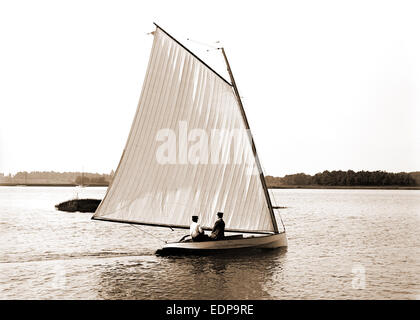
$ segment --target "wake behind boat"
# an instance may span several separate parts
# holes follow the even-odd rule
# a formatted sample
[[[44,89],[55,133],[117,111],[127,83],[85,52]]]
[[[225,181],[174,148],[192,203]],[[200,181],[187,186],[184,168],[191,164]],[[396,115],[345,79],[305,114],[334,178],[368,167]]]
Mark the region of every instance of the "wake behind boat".
[[[287,247],[287,239],[284,225],[279,229],[256,149],[238,90],[224,49],[220,47],[232,82],[226,80],[164,30],[155,24],[153,45],[140,99],[128,139],[113,180],[92,219],[133,224],[188,229],[191,217],[196,215],[200,217],[201,227],[211,231],[216,211],[225,212],[226,231],[240,234],[226,237],[220,240],[194,242],[189,240],[167,243],[158,253],[226,251],[249,248],[272,248]]]

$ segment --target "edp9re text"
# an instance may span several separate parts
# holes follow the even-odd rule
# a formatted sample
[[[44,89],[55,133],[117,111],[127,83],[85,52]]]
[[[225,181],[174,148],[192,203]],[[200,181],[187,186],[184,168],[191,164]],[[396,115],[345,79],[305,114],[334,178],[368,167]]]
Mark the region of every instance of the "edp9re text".
[[[228,304],[226,305],[221,304],[217,305],[211,305],[210,308],[210,313],[213,315],[239,315],[237,314],[246,315],[253,315],[254,310],[253,305],[234,305]]]

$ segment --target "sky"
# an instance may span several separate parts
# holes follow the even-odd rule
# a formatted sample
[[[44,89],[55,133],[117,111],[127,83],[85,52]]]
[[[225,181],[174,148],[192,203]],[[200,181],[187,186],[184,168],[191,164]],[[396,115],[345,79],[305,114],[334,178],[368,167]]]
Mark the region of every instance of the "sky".
[[[153,39],[149,32],[154,31],[153,21],[169,32],[224,76],[229,78],[220,52],[198,43],[213,44],[218,40],[225,47],[243,102],[265,174],[277,176],[300,172],[312,174],[326,170],[384,170],[394,172],[420,170],[420,36],[420,3],[416,1],[217,1],[91,1],[43,1],[0,1],[0,172],[13,173],[20,171],[81,171],[107,173],[116,168],[126,141],[139,98]]]

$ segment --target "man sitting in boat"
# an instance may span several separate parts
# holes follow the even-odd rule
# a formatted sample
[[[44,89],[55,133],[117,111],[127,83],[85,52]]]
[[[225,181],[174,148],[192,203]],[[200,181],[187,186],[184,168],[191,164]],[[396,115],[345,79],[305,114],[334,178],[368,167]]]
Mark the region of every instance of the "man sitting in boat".
[[[222,218],[223,218],[223,212],[218,212],[217,214],[218,218],[215,223],[210,236],[211,240],[220,240],[224,238],[225,223]]]
[[[190,235],[193,241],[197,242],[200,241],[205,241],[208,236],[206,236],[199,223],[198,222],[198,216],[192,216],[192,221],[193,221],[190,226]]]

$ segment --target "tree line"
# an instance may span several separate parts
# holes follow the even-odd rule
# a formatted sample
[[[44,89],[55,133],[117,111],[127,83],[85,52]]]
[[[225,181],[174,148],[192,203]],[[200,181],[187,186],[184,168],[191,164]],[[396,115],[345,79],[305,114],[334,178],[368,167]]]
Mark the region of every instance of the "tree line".
[[[114,174],[112,170],[110,174],[91,173],[85,172],[66,172],[44,171],[35,171],[31,172],[21,171],[13,175],[12,174],[6,175],[0,173],[0,183],[7,184],[55,184],[65,184],[88,185],[108,185]]]
[[[407,173],[405,172],[395,173],[391,173],[384,171],[360,171],[356,172],[352,170],[344,171],[327,171],[313,175],[314,176],[303,173],[292,174],[281,177],[265,176],[266,180],[267,186],[273,188],[287,185],[316,186],[420,186],[420,171]],[[82,172],[56,172],[52,171],[48,172],[29,172],[24,171],[11,175],[5,175],[0,172],[0,183],[7,184],[34,184],[38,183],[55,184],[59,184],[96,185],[108,185],[114,174],[114,170],[109,174],[90,173]]]
[[[266,176],[266,179],[268,187],[276,187],[286,185],[300,185],[337,186],[420,186],[420,172],[416,172],[406,173],[407,172],[392,173],[384,171],[360,171],[356,172],[352,170],[344,171],[331,171],[325,170],[324,172],[313,175],[302,173],[287,175],[283,177],[278,177]]]

